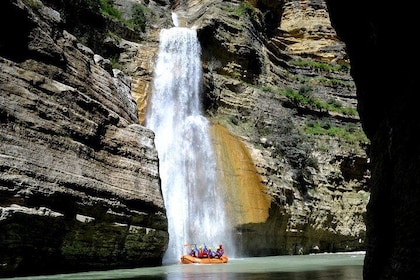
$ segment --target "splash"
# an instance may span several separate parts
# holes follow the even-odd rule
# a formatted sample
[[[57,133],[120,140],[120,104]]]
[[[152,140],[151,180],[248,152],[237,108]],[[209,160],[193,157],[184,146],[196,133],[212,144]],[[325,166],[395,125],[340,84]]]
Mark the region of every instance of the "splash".
[[[154,71],[153,90],[146,118],[146,125],[155,132],[155,140],[160,162],[160,171],[162,190],[167,211],[169,236],[170,236],[168,247],[163,259],[164,264],[179,262],[179,257],[187,251],[185,244],[204,244],[211,248],[223,243],[226,251],[231,242],[229,224],[226,218],[223,186],[218,183],[216,168],[216,160],[209,132],[209,121],[203,116],[200,99],[202,91],[202,81],[201,50],[195,30],[183,27],[175,27],[161,30],[159,51]]]
[[[180,25],[179,18],[177,14],[176,13],[172,13],[171,18],[172,16],[172,20],[173,22],[175,27],[179,27]]]

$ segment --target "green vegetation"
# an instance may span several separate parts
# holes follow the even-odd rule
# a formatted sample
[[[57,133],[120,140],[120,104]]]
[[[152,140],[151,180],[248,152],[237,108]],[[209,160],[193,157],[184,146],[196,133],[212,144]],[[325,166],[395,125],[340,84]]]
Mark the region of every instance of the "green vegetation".
[[[320,100],[311,95],[311,88],[307,85],[302,85],[297,92],[290,88],[283,90],[274,90],[276,92],[287,97],[294,103],[303,106],[307,106],[319,110],[323,110],[327,111],[340,113],[346,115],[353,116],[357,116],[357,110],[353,108],[347,108],[343,107],[337,100],[330,99],[327,103]],[[274,91],[269,87],[263,87],[262,91]]]
[[[85,0],[87,5],[91,7],[92,9],[97,10],[102,14],[114,19],[135,30],[138,31],[144,32],[145,30],[147,19],[146,15],[151,12],[148,8],[140,4],[134,4],[132,10],[131,19],[129,20],[124,19],[122,12],[114,7],[114,0]]]
[[[326,86],[333,86],[350,87],[348,88],[354,87],[354,82],[352,81],[344,81],[336,78],[332,78],[323,76],[309,77],[300,77],[289,74],[289,76],[292,81],[296,81],[302,84],[320,84]]]
[[[233,12],[236,10],[232,7],[232,3],[230,2],[221,2],[220,5],[221,9],[227,12]]]
[[[328,78],[319,76],[315,78],[310,78],[313,80],[321,84],[325,85],[334,86],[338,86],[349,87],[353,86],[353,82],[347,82],[334,78]]]
[[[120,20],[122,19],[122,12],[117,9],[113,6],[114,1],[112,0],[99,0],[99,4],[100,10],[101,13],[111,17],[115,19]],[[88,0],[92,2],[94,0]]]
[[[241,2],[238,8],[234,11],[236,15],[240,16],[240,17],[245,15],[247,14],[251,16],[254,16],[256,13],[254,6],[249,2],[248,1],[244,1],[242,2]]]
[[[344,128],[333,126],[328,122],[314,121],[304,126],[305,133],[315,135],[327,135],[331,137],[336,137],[345,141],[352,144],[361,143],[368,143],[368,139],[362,130],[352,127],[348,128]]]
[[[344,72],[348,73],[350,70],[350,64],[346,63],[347,64],[334,64],[321,62],[310,60],[292,60],[288,62],[290,63],[289,64],[297,66],[306,67],[310,67],[316,69],[318,69],[324,71],[337,71]]]
[[[290,115],[284,114],[286,115],[279,115],[273,123],[269,125],[263,121],[259,122],[255,124],[256,131],[257,131],[260,138],[262,136],[267,138],[267,142],[273,147],[272,155],[280,160],[284,158],[295,168],[301,170],[309,166],[318,169],[318,162],[311,154],[312,147],[311,140],[302,133],[298,127],[296,127],[294,123],[290,121]]]
[[[343,107],[339,101],[334,99],[329,99],[326,103],[316,98],[311,94],[312,90],[308,85],[302,85],[298,91],[289,88],[284,90],[275,90],[270,87],[263,87],[262,90],[265,91],[276,92],[288,98],[297,105],[306,106],[319,110],[323,110],[331,112],[336,112],[344,115],[355,116],[358,114],[356,109]],[[324,121],[325,122],[312,122],[306,125],[303,130],[306,134],[319,135],[326,135],[339,138],[349,143],[368,143],[368,139],[362,130],[353,127],[343,128],[333,126],[329,123]]]
[[[110,57],[110,61],[113,69],[118,69],[124,72],[125,70],[123,66],[124,65],[121,65],[118,59],[118,55],[114,55],[116,56]]]
[[[39,9],[41,7],[41,3],[39,1],[33,0],[24,0],[24,4],[25,3],[29,6],[34,9]]]
[[[139,4],[135,4],[132,9],[132,17],[130,23],[133,24],[135,30],[139,29],[140,30],[144,32],[146,25],[146,14],[151,12],[150,11],[150,10],[144,6]]]

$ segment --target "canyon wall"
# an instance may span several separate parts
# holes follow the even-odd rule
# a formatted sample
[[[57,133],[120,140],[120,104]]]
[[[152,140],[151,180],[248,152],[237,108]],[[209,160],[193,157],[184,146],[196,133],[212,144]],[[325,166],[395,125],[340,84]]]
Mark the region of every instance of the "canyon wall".
[[[1,186],[1,242],[0,246],[1,274],[15,274],[159,265],[168,240],[165,208],[160,190],[158,156],[153,143],[153,132],[142,126],[149,96],[160,29],[172,27],[171,10],[177,11],[185,26],[196,29],[201,44],[204,75],[203,105],[212,124],[213,138],[226,183],[234,230],[240,255],[251,256],[356,250],[365,249],[365,230],[366,207],[370,194],[366,183],[370,176],[367,150],[370,144],[363,133],[357,110],[356,88],[351,76],[347,51],[332,27],[324,1],[152,1],[118,0],[114,4],[121,12],[124,20],[115,20],[88,6],[86,1],[46,1],[7,0],[0,4],[1,109]],[[139,4],[146,22],[143,30],[137,30],[123,23],[133,18]],[[9,29],[10,24],[20,29]]]
[[[232,203],[232,214],[239,248],[244,255],[259,256],[269,254],[292,254],[325,251],[359,250],[364,248],[365,230],[364,220],[369,193],[366,182],[369,177],[369,160],[365,152],[370,143],[363,134],[356,108],[357,104],[355,86],[350,73],[350,67],[344,44],[340,41],[331,25],[326,5],[324,1],[286,1],[282,3],[275,1],[188,1],[187,13],[183,12],[187,26],[196,29],[201,43],[204,72],[204,103],[209,117],[216,126],[222,126],[233,135],[228,142],[234,159],[235,173],[224,167],[226,177],[236,178],[227,187],[233,197],[226,198]],[[242,186],[239,178],[241,171],[246,176],[256,172],[253,180],[245,179],[247,187]],[[254,201],[240,195],[245,188],[253,189]],[[241,167],[239,162],[247,162],[248,153],[256,169],[249,168],[246,163]],[[245,146],[247,151],[241,154],[236,148],[235,140]],[[218,135],[214,135],[216,144],[225,140]],[[260,204],[268,196],[270,204]],[[246,214],[240,209],[247,209]]]
[[[419,260],[420,244],[419,240],[420,232],[419,218],[420,208],[420,182],[418,178],[420,167],[418,137],[420,126],[418,119],[416,99],[419,91],[417,86],[419,57],[415,55],[418,48],[412,36],[417,32],[417,13],[413,3],[402,5],[383,5],[378,1],[327,1],[334,25],[346,45],[352,65],[352,75],[357,86],[357,95],[359,103],[359,109],[364,129],[371,142],[370,154],[372,175],[369,186],[371,193],[366,222],[367,230],[367,249],[364,268],[364,279],[420,279]]]
[[[36,1],[18,1],[2,1],[0,21],[0,122],[0,275],[36,274],[57,272],[144,266],[159,263],[165,251],[168,238],[166,214],[160,187],[158,155],[154,145],[154,133],[139,124],[136,103],[132,98],[130,77],[119,70],[113,69],[109,60],[95,53],[62,27],[63,19],[59,12]],[[18,30],[8,28],[14,25]]]

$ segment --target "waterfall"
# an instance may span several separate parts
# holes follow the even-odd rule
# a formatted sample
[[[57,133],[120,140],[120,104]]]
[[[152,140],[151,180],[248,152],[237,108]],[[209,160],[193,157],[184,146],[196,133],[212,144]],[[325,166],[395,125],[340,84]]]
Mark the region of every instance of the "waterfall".
[[[225,190],[218,182],[216,167],[216,160],[210,136],[209,121],[203,116],[201,105],[202,81],[201,47],[198,41],[196,31],[192,29],[177,26],[161,30],[159,50],[154,71],[153,89],[146,117],[146,126],[155,131],[155,142],[159,157],[159,165],[162,190],[168,219],[169,241],[168,248],[163,259],[163,264],[179,262],[180,256],[188,251],[192,244],[203,245],[214,248],[219,244],[223,244],[227,255],[232,249],[231,230],[226,218],[224,196]]]

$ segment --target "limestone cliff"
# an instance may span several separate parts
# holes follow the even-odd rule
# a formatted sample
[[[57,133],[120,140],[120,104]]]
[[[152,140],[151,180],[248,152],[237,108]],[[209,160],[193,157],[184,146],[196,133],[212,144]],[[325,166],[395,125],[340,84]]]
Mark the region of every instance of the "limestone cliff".
[[[361,130],[354,85],[345,48],[331,26],[325,1],[156,1],[118,0],[113,5],[122,12],[123,20],[116,21],[87,5],[88,1],[8,0],[0,3],[2,35],[0,39],[1,75],[1,144],[1,225],[8,227],[0,244],[0,256],[3,272],[27,271],[36,272],[42,259],[52,258],[62,267],[74,262],[74,269],[94,269],[158,264],[167,243],[166,218],[159,184],[158,157],[153,144],[153,133],[140,125],[144,121],[160,29],[172,27],[171,11],[177,12],[185,26],[197,29],[202,48],[204,75],[204,103],[207,115],[213,124],[213,138],[232,203],[232,219],[240,253],[253,256],[364,249],[366,205],[370,195],[365,183],[369,177],[368,142]],[[123,24],[134,17],[134,7],[140,7],[146,23],[141,31]],[[22,237],[22,224],[28,225],[33,231]],[[4,28],[12,23],[22,28],[17,32]],[[47,243],[27,236],[46,236]]]
[[[356,250],[364,248],[365,227],[364,223],[366,206],[369,196],[365,181],[370,177],[366,152],[368,142],[362,131],[356,109],[357,103],[354,83],[350,74],[350,67],[344,44],[338,38],[330,22],[325,1],[221,1],[211,0],[206,1],[172,1],[165,13],[159,13],[160,25],[153,21],[149,22],[133,59],[128,63],[126,50],[121,53],[123,67],[133,76],[133,95],[137,97],[140,120],[146,110],[153,70],[153,54],[157,51],[158,30],[172,27],[170,11],[176,12],[183,26],[197,29],[202,48],[205,87],[203,100],[207,114],[214,124],[214,138],[227,185],[228,201],[234,201],[232,214],[239,247],[244,255],[282,254],[314,251]],[[236,195],[244,189],[251,189],[258,198],[259,203]],[[238,154],[229,155],[230,151],[243,151],[239,158],[247,162],[250,156],[255,169],[238,165]],[[153,7],[147,16],[155,18],[156,3],[151,1],[143,4]],[[118,1],[121,11],[127,11],[127,4],[135,1]],[[244,146],[246,150],[234,148]]]
[[[166,215],[160,187],[157,152],[154,146],[154,133],[138,124],[137,106],[132,97],[130,77],[119,70],[112,68],[110,61],[95,53],[63,28],[63,15],[39,1],[1,1],[0,82],[0,275],[11,275],[114,268],[119,267],[135,267],[159,263],[165,250],[168,238]],[[12,25],[19,29],[7,29]]]
[[[366,181],[369,177],[368,160],[366,153],[368,142],[362,131],[356,109],[357,103],[354,83],[350,75],[350,68],[344,44],[340,41],[330,23],[327,8],[324,1],[286,1],[282,3],[275,1],[188,1],[175,9],[184,20],[186,26],[197,29],[202,48],[205,86],[204,100],[208,115],[216,127],[223,126],[232,136],[227,137],[216,128],[214,140],[222,158],[231,158],[230,168],[224,163],[225,178],[231,177],[236,179],[226,179],[232,207],[238,246],[244,255],[282,254],[317,251],[355,250],[364,248],[365,228],[364,221],[367,202],[369,198]],[[252,190],[254,202],[241,195],[246,188]],[[236,146],[242,144],[248,148],[241,154]],[[249,154],[256,170],[250,169],[248,165]],[[259,179],[247,179],[253,171]],[[263,203],[267,194],[271,203]],[[238,162],[246,163],[241,167]]]

